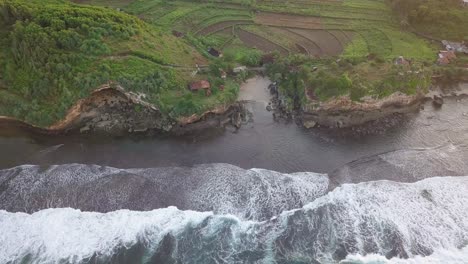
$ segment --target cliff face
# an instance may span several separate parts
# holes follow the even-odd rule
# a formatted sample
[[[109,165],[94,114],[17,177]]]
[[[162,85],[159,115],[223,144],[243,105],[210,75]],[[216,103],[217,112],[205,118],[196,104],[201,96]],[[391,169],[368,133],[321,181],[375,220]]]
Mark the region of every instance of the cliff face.
[[[2,134],[16,134],[20,132],[28,132],[38,134],[54,135],[63,134],[86,134],[90,133],[97,134],[122,135],[130,133],[138,133],[153,132],[177,134],[185,134],[209,128],[220,127],[229,124],[239,128],[244,110],[241,103],[225,106],[221,106],[205,113],[184,118],[174,119],[163,113],[155,106],[144,101],[142,95],[125,91],[120,85],[106,84],[93,91],[89,97],[77,101],[68,112],[65,118],[57,123],[47,128],[37,127],[16,119],[0,116],[0,127]]]
[[[393,114],[402,114],[417,111],[422,103],[423,95],[414,95],[410,96],[399,93],[396,93],[382,100],[371,99],[367,99],[361,102],[355,102],[347,97],[341,97],[323,103],[315,102],[311,102],[303,107],[302,121],[305,126],[310,128],[318,124],[327,127],[350,127],[355,126],[386,117]]]
[[[77,102],[68,112],[65,119],[50,127],[51,130],[58,130],[66,132],[79,132],[83,133],[92,132],[99,132],[117,135],[132,132],[142,132],[148,130],[157,130],[170,131],[174,122],[164,115],[154,106],[142,100],[139,95],[130,92],[126,92],[122,87],[115,85],[108,85],[106,84],[97,89],[88,97]]]

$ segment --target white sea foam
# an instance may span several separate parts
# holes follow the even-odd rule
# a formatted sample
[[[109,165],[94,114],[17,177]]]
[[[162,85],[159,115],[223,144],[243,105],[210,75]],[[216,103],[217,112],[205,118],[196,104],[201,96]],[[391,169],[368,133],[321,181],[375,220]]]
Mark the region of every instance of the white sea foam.
[[[401,183],[382,181],[344,185],[306,205],[301,209],[284,212],[275,218],[265,221],[244,221],[235,216],[179,210],[173,207],[145,212],[122,210],[104,214],[78,211],[74,209],[48,209],[32,214],[0,212],[0,263],[22,261],[29,254],[34,263],[54,263],[59,261],[76,262],[90,258],[94,253],[104,256],[111,256],[123,246],[129,248],[138,243],[143,244],[150,255],[154,253],[169,233],[175,242],[167,242],[163,257],[176,259],[183,263],[211,263],[212,259],[232,263],[267,263],[274,258],[279,264],[286,260],[317,261],[324,263],[339,263],[340,250],[350,254],[344,263],[380,263],[384,264],[417,263],[463,263],[467,252],[468,234],[468,177],[428,178],[417,183]],[[390,253],[393,258],[387,261],[384,256]],[[404,254],[408,259],[395,258]],[[463,248],[457,252],[453,248]]]
[[[468,177],[455,177],[439,178],[435,177],[414,183],[399,183],[387,181],[383,181],[354,184],[345,184],[327,195],[316,200],[305,207],[312,210],[324,204],[345,207],[345,211],[340,211],[330,218],[331,224],[336,224],[335,236],[345,239],[349,237],[356,238],[358,250],[363,253],[366,243],[381,248],[388,247],[389,234],[386,234],[385,229],[394,230],[397,240],[402,242],[402,247],[410,258],[421,252],[433,250],[439,248],[449,248],[462,246],[468,243]]]
[[[104,214],[91,212],[83,212],[73,209],[47,209],[30,215],[22,213],[9,213],[5,211],[0,211],[0,263],[7,263],[20,260],[31,254],[34,263],[55,263],[61,261],[74,262],[89,258],[95,253],[104,255],[112,253],[119,246],[130,247],[138,240],[157,245],[166,233],[176,234],[181,230],[190,226],[198,224],[212,214],[192,211],[181,211],[173,207],[146,212],[121,210]]]
[[[285,174],[273,171],[257,169],[246,170],[229,164],[208,164],[191,167],[180,167],[133,169],[121,169],[93,165],[75,164],[65,164],[43,168],[39,166],[26,165],[0,171],[0,184],[8,179],[8,183],[0,194],[0,208],[12,211],[34,212],[40,209],[70,207],[90,211],[108,212],[121,209],[148,210],[176,206],[183,209],[201,211],[213,211],[219,214],[233,214],[243,219],[264,220],[283,211],[300,207],[327,193],[328,189],[328,175],[307,172],[301,173]]]
[[[357,255],[353,255],[349,256],[344,260],[339,263],[342,264],[468,264],[468,246],[461,249],[438,249],[434,251],[434,253],[428,256],[415,256],[414,258],[406,259],[396,258],[388,259],[383,256],[375,254],[365,255],[367,256]]]

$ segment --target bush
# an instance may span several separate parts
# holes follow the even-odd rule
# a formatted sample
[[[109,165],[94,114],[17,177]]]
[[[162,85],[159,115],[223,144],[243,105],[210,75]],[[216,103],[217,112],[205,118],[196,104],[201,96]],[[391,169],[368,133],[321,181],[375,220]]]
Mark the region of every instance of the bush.
[[[324,71],[320,71],[310,85],[315,89],[315,94],[320,100],[324,101],[330,98],[347,94],[352,86],[352,82],[348,75],[346,74],[339,75],[337,76]]]

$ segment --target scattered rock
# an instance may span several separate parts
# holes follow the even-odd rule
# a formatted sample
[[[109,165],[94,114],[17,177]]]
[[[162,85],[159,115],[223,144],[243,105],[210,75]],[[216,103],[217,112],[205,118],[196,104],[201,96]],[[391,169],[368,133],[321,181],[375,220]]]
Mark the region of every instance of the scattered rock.
[[[240,128],[242,123],[241,113],[239,112],[235,112],[237,113],[233,114],[232,119],[232,125],[237,128]]]
[[[314,121],[305,121],[303,124],[304,127],[308,129],[313,128],[318,124]]]
[[[133,132],[138,133],[143,133],[148,131],[148,128],[136,128],[138,129],[134,129]]]
[[[110,117],[109,113],[105,113],[102,117],[101,119],[104,121],[106,121],[110,120],[111,117]]]
[[[429,190],[425,189],[421,191],[421,196],[431,202],[433,202],[432,194],[431,194]]]
[[[86,127],[83,127],[80,129],[80,133],[83,133],[81,134],[89,132],[91,130],[89,126],[84,126]]]
[[[443,98],[435,95],[433,98],[433,105],[436,107],[441,107],[444,103]]]

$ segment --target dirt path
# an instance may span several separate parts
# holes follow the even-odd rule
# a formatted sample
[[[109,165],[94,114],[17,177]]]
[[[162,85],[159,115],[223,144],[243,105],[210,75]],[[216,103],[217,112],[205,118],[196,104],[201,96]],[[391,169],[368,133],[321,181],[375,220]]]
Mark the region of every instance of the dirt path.
[[[234,20],[230,21],[225,21],[213,24],[202,29],[195,33],[198,35],[209,35],[223,30],[230,27],[237,25],[245,25],[252,24],[252,22],[248,20]]]
[[[238,100],[243,101],[243,100],[247,101],[251,101],[264,102],[266,105],[270,100],[270,94],[268,90],[268,86],[272,83],[269,79],[263,77],[257,76],[247,80],[244,84],[241,85]]]

